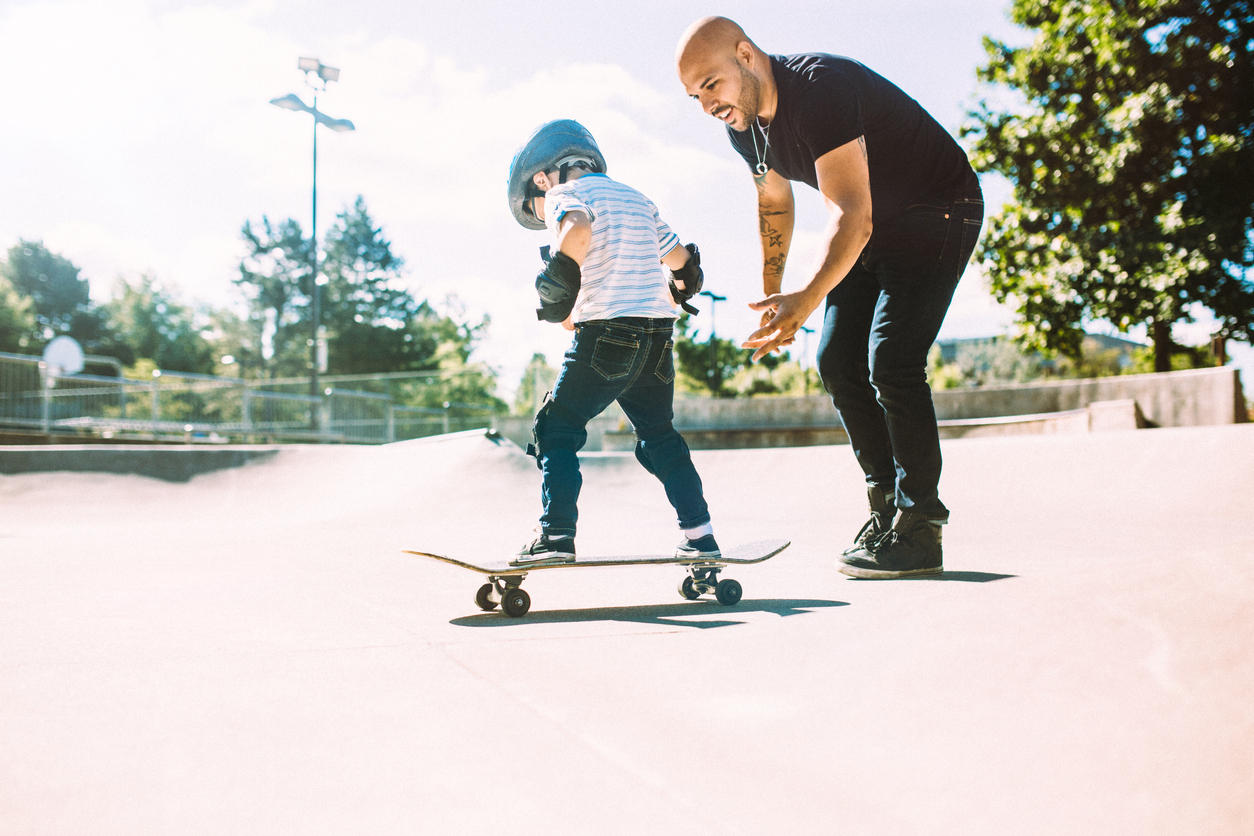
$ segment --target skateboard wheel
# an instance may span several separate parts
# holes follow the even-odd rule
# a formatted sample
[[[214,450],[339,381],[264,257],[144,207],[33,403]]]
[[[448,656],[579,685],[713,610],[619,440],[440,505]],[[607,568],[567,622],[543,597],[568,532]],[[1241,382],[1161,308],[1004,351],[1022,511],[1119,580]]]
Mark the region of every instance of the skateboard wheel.
[[[497,606],[497,602],[492,600],[490,596],[493,590],[493,585],[489,583],[481,586],[475,596],[475,602],[480,609],[486,611],[494,610]]]
[[[695,600],[699,598],[702,593],[694,587],[694,579],[690,576],[685,576],[679,584],[678,589],[680,595],[687,600]]]
[[[743,592],[741,584],[733,579],[724,579],[718,583],[715,592],[716,597],[719,603],[728,606],[736,605],[741,599]]]
[[[506,590],[502,597],[502,609],[508,616],[516,618],[523,616],[529,611],[531,602],[529,594],[520,588],[514,587]]]

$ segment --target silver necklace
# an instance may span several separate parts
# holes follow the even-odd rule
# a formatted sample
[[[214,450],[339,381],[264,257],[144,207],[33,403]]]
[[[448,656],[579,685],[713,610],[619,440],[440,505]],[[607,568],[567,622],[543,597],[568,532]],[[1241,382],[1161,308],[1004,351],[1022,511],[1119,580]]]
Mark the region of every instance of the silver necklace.
[[[764,128],[761,124],[760,117],[755,117],[754,125],[762,132],[764,143],[761,153],[758,151],[757,138],[757,133],[751,129],[751,136],[754,146],[755,156],[758,160],[754,170],[758,176],[763,176],[767,173],[768,169],[766,162],[766,154],[769,148],[769,123]]]

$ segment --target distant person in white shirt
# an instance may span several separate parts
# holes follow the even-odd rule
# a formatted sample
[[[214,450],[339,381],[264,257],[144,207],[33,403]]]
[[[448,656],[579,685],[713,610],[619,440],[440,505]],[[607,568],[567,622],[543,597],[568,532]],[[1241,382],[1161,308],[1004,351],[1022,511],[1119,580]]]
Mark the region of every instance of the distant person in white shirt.
[[[617,401],[636,430],[636,459],[661,481],[684,535],[675,556],[709,560],[720,557],[702,487],[684,438],[673,427],[674,368],[672,330],[678,307],[700,291],[703,279],[696,245],[683,246],[645,195],[606,176],[606,162],[589,131],[573,120],[558,120],[541,126],[514,157],[509,174],[509,203],[514,216],[524,228],[551,230],[556,246],[536,282],[541,304],[536,316],[576,332],[556,382],[536,416],[530,450],[543,474],[539,536],[521,549],[513,565],[574,562],[578,496],[582,484],[577,453],[587,441],[586,423]]]

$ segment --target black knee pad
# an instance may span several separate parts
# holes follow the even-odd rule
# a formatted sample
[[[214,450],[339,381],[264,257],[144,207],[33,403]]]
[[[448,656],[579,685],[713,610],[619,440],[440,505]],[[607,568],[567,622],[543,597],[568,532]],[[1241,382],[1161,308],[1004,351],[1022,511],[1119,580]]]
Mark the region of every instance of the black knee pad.
[[[545,396],[543,402],[534,419],[532,429],[533,443],[528,445],[526,453],[536,459],[537,467],[543,468],[540,460],[542,449],[540,438],[544,428],[555,416],[578,425],[580,421],[578,416],[554,400],[550,391]]]

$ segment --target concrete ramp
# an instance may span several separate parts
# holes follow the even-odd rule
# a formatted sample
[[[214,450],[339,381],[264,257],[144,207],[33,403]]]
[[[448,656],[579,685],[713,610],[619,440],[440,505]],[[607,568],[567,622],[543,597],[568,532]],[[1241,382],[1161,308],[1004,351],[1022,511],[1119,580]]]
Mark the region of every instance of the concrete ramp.
[[[787,536],[794,545],[770,562],[736,569],[745,597],[733,608],[678,597],[679,570],[663,566],[538,573],[527,579],[534,609],[521,620],[478,611],[471,598],[482,578],[464,569],[403,554],[401,550],[504,553],[526,540],[539,512],[539,471],[515,445],[476,433],[369,448],[281,448],[268,458],[174,482],[131,474],[56,472],[0,476],[0,833],[81,834],[559,833],[1230,834],[1254,832],[1254,528],[1254,425],[946,440],[944,490],[954,518],[945,535],[947,574],[931,579],[874,583],[845,579],[832,564],[865,517],[863,482],[848,446],[696,452],[721,542]],[[659,484],[628,454],[585,456],[580,552],[650,552],[673,546],[677,533]]]

